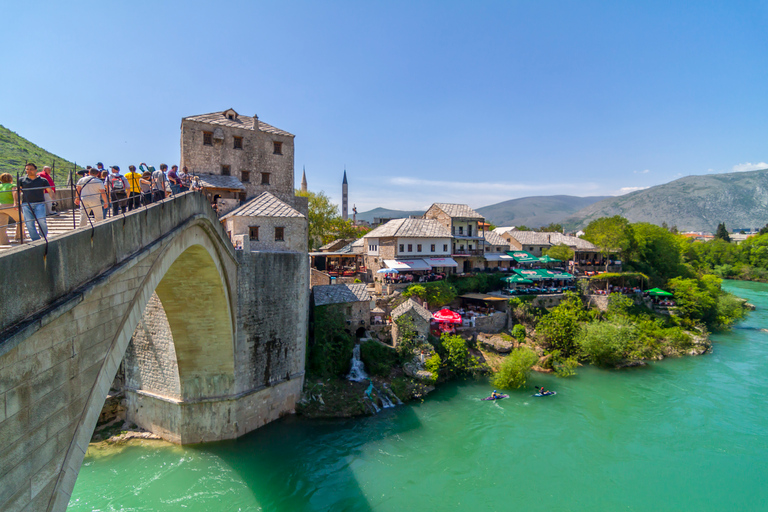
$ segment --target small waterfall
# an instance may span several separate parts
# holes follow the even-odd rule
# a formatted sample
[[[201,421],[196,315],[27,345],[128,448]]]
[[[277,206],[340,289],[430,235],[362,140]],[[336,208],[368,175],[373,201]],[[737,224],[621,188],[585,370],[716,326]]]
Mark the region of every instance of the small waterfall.
[[[364,363],[360,359],[360,345],[356,344],[353,349],[353,356],[351,360],[351,368],[347,378],[350,381],[357,382],[361,382],[369,378],[364,369]]]
[[[396,400],[399,405],[403,404],[398,397],[384,384],[382,387],[383,391],[376,388],[364,369],[364,364],[360,358],[360,345],[357,343],[353,349],[353,356],[351,360],[351,367],[347,379],[354,382],[361,382],[367,380],[369,381],[369,385],[365,392],[365,397],[368,401],[374,414],[378,413],[383,408],[391,408],[396,407],[390,396]],[[377,403],[381,402],[381,408]]]

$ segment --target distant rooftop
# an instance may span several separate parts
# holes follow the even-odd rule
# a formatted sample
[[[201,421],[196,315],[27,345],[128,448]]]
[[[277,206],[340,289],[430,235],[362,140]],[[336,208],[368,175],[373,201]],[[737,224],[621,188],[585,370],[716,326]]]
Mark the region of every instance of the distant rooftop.
[[[393,219],[364,235],[365,238],[402,237],[427,238],[451,238],[451,233],[447,228],[436,220],[428,219]]]
[[[432,314],[420,304],[411,298],[408,299],[391,312],[391,316],[393,321],[400,317],[406,312],[411,311],[428,321],[432,320]]]
[[[238,114],[232,109],[217,112],[186,117],[182,120],[188,120],[210,124],[243,129],[253,130],[253,117]],[[259,120],[259,131],[285,136],[294,137],[294,135],[288,132],[275,127]],[[230,114],[234,119],[230,119]]]
[[[437,207],[451,217],[458,218],[475,218],[481,219],[485,218],[467,205],[463,204],[435,203],[432,205]]]
[[[268,217],[303,217],[305,216],[267,191],[263,193],[222,217],[222,220],[235,216]]]
[[[314,295],[314,302],[316,306],[322,306],[334,304],[338,304],[358,302],[369,302],[371,297],[366,288],[367,284],[361,284],[318,285],[313,287],[312,291]]]
[[[233,176],[229,176],[210,174],[196,174],[192,176],[198,176],[203,187],[210,188],[245,190],[247,190],[240,180]]]

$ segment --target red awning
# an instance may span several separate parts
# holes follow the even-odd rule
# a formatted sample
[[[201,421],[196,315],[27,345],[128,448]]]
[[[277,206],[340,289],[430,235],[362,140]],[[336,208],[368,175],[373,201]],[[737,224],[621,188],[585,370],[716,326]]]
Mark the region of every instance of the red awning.
[[[443,309],[432,314],[435,321],[442,322],[447,322],[457,324],[462,324],[462,319],[459,314],[448,309]]]

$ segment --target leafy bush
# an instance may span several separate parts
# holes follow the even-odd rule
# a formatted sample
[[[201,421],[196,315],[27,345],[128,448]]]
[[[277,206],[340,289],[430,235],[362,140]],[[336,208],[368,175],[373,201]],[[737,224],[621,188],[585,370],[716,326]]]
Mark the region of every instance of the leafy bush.
[[[420,284],[411,284],[403,293],[403,297],[418,297],[423,300],[426,300],[431,307],[441,307],[446,305],[453,301],[457,295],[456,289],[446,281],[437,281],[435,282]]]
[[[550,345],[560,350],[566,358],[575,353],[575,339],[580,330],[580,321],[586,320],[587,316],[582,303],[578,296],[571,292],[567,292],[563,301],[540,320],[536,327],[537,333],[541,334]]]
[[[396,340],[398,353],[402,359],[407,360],[411,358],[415,349],[421,344],[416,337],[417,333],[413,320],[409,314],[403,314],[394,321],[398,327],[398,339]]]
[[[519,388],[525,384],[529,375],[531,367],[538,361],[538,356],[534,351],[526,347],[522,347],[513,350],[504,360],[499,369],[492,378],[492,383],[495,387],[505,389]]]
[[[322,377],[341,376],[349,371],[354,343],[354,338],[346,329],[345,318],[341,309],[334,305],[315,308],[314,334],[314,342],[310,345],[308,360],[310,372]]]
[[[525,342],[526,330],[524,326],[520,324],[516,324],[512,329],[511,333],[513,338],[514,338],[520,343]]]
[[[361,344],[361,359],[365,366],[366,371],[372,375],[387,376],[390,374],[392,368],[396,363],[398,358],[396,351],[372,340],[368,340]]]
[[[576,342],[581,352],[590,362],[599,366],[613,366],[627,358],[634,347],[635,329],[628,325],[620,325],[604,322],[594,322],[585,325],[577,337]]]
[[[436,352],[425,361],[425,369],[432,374],[432,383],[436,382],[439,377],[439,372],[442,362],[440,357]]]

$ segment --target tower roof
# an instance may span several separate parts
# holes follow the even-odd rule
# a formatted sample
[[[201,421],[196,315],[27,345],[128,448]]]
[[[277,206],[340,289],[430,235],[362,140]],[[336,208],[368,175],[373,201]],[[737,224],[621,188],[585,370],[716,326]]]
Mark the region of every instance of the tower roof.
[[[346,171],[345,169],[343,177],[343,183],[341,184],[348,184],[347,182],[347,178]]]

